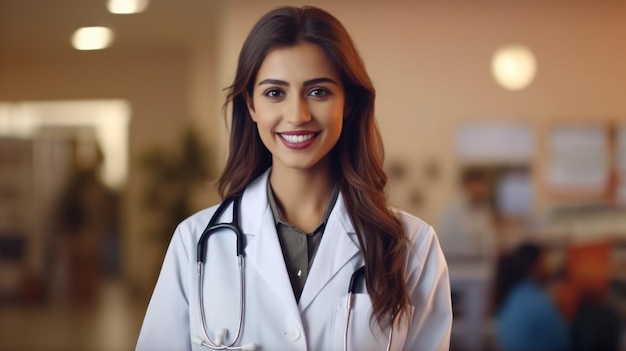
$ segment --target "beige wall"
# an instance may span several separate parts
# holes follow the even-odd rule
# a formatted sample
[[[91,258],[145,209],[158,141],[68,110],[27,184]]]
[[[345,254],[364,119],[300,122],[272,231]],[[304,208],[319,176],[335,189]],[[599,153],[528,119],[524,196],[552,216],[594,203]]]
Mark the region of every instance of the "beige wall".
[[[384,138],[388,158],[402,158],[417,168],[425,158],[434,156],[443,164],[444,180],[426,191],[428,206],[416,214],[433,223],[439,210],[454,190],[453,172],[457,166],[452,141],[455,126],[462,122],[485,120],[522,120],[534,129],[538,143],[534,165],[536,180],[540,181],[545,161],[544,140],[546,129],[558,120],[626,119],[626,40],[626,3],[614,1],[598,2],[482,1],[422,2],[376,1],[339,1],[324,0],[306,2],[327,9],[342,21],[355,40],[377,89],[377,116]],[[238,51],[248,31],[262,14],[278,5],[287,4],[302,5],[301,1],[240,1],[229,1],[224,16],[225,29],[220,39],[222,80],[232,79]],[[524,43],[533,49],[538,61],[538,74],[534,83],[523,92],[511,92],[501,89],[490,76],[490,58],[497,47],[509,43]],[[391,200],[399,206],[406,205],[402,190],[392,187]],[[537,208],[545,207],[548,200],[542,192],[537,192]]]
[[[433,223],[439,209],[452,194],[454,169],[458,166],[454,156],[452,137],[455,126],[462,122],[474,120],[519,120],[528,123],[536,133],[539,143],[534,162],[538,181],[544,164],[543,141],[547,127],[559,120],[626,119],[626,70],[623,65],[626,60],[626,2],[557,1],[546,4],[540,1],[454,1],[439,5],[432,2],[362,1],[338,1],[325,0],[307,2],[330,10],[345,24],[357,44],[378,92],[377,114],[389,158],[401,158],[418,168],[426,157],[437,157],[445,171],[442,181],[427,189],[427,207],[416,214]],[[125,269],[127,278],[148,290],[154,285],[153,274],[161,259],[158,249],[144,241],[146,215],[140,205],[141,178],[137,162],[137,156],[157,144],[173,145],[177,132],[190,121],[196,123],[217,154],[215,162],[222,166],[226,147],[226,135],[221,110],[224,94],[222,89],[230,84],[234,74],[238,52],[248,31],[262,14],[279,4],[305,4],[298,1],[289,2],[240,0],[221,1],[207,21],[214,21],[214,33],[195,46],[163,51],[130,51],[76,52],[66,56],[19,58],[0,56],[0,101],[65,99],[124,98],[129,100],[133,108],[130,132],[130,176],[126,201]],[[535,50],[539,66],[537,79],[527,90],[514,93],[499,88],[491,78],[489,70],[490,56],[498,45],[520,41]],[[402,188],[392,187],[390,195],[393,202],[401,207],[405,205]],[[208,191],[198,197],[198,205],[216,202],[215,192]],[[548,199],[538,192],[538,205],[545,205]]]

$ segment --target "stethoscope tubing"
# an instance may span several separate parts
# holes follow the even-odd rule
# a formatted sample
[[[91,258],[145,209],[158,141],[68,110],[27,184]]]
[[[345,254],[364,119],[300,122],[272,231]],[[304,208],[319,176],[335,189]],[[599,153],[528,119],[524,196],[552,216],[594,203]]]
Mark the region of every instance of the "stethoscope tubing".
[[[222,229],[227,229],[233,231],[237,238],[236,246],[237,256],[243,256],[244,252],[245,238],[239,227],[239,213],[241,197],[240,195],[225,199],[213,215],[203,233],[199,239],[197,246],[197,262],[204,262],[206,255],[207,246],[206,244],[210,236],[215,232]],[[233,203],[233,216],[231,222],[223,223],[215,223],[221,216],[231,202]]]
[[[240,195],[227,199],[220,205],[212,217],[200,238],[198,242],[197,251],[197,266],[199,314],[204,338],[202,344],[216,350],[238,350],[243,348],[234,346],[238,341],[241,335],[245,310],[245,281],[244,236],[239,227],[239,206],[241,198]],[[240,287],[239,315],[239,319],[236,333],[231,342],[224,346],[222,340],[218,342],[213,341],[209,336],[204,309],[203,288],[204,261],[206,256],[207,247],[206,243],[212,234],[223,229],[231,230],[236,236],[236,240],[238,263]],[[215,224],[226,208],[233,201],[233,209],[232,222]]]
[[[212,217],[199,239],[197,247],[197,259],[198,307],[204,340],[199,339],[195,342],[202,346],[206,346],[215,350],[234,350],[253,349],[257,347],[252,344],[241,346],[233,346],[238,342],[242,332],[245,309],[245,269],[244,246],[245,237],[239,226],[239,216],[241,196],[237,196],[231,197],[222,202]],[[231,231],[236,234],[236,240],[239,274],[240,285],[239,318],[236,333],[231,342],[226,345],[223,344],[223,340],[216,342],[209,337],[204,309],[203,288],[203,282],[204,266],[207,249],[206,243],[212,234],[223,229]],[[344,336],[343,345],[344,351],[348,351],[348,338],[352,307],[354,295],[356,292],[359,279],[365,275],[365,266],[361,266],[352,274],[348,288],[348,294],[346,306],[346,320],[344,330]],[[215,223],[232,201],[233,207],[232,221],[224,223]],[[389,338],[386,350],[390,351],[393,334],[393,325],[389,331]],[[218,338],[222,339],[225,335]]]
[[[211,348],[218,350],[222,350],[226,349],[231,350],[237,350],[242,348],[234,346],[239,340],[243,324],[243,321],[245,310],[244,294],[245,290],[245,278],[244,269],[245,269],[243,256],[239,256],[238,260],[240,283],[240,312],[236,335],[234,337],[232,342],[227,345],[217,345],[222,343],[221,342],[217,343],[212,340],[208,335],[208,329],[206,325],[205,312],[204,314],[203,289],[202,279],[203,269],[202,270],[203,264],[200,263],[198,274],[199,298],[199,304],[200,316],[203,334],[205,338],[205,343]]]
[[[359,279],[365,275],[365,266],[360,266],[352,275],[349,284],[347,301],[346,306],[346,319],[344,327],[344,331],[343,350],[348,351],[348,338],[352,307],[354,295],[357,290],[357,286]],[[386,351],[390,351],[391,346],[392,342],[393,332],[393,326],[390,326],[388,341]]]

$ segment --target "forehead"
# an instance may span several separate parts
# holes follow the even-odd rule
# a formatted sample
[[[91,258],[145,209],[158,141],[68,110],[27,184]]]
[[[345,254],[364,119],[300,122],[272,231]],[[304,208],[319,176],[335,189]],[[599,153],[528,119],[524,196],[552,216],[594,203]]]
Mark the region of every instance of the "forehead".
[[[327,58],[322,48],[312,43],[305,42],[292,46],[272,49],[267,55],[261,65],[257,74],[256,82],[266,79],[277,79],[295,83],[301,82],[315,78],[326,77],[339,82],[338,72]]]

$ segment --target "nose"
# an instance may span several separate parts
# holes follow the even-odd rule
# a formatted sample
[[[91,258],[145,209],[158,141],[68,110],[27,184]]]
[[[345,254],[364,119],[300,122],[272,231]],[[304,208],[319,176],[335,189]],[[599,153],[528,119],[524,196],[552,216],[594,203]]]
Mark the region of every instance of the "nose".
[[[311,114],[306,100],[302,97],[297,97],[288,102],[286,112],[284,117],[287,122],[291,124],[296,126],[305,124],[311,120]]]

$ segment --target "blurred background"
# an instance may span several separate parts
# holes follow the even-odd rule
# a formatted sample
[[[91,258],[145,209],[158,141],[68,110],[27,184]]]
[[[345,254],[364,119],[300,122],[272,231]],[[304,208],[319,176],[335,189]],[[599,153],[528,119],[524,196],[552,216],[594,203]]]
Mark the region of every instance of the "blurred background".
[[[0,350],[132,350],[174,226],[192,212],[220,201],[212,184],[225,161],[227,131],[222,112],[225,90],[234,76],[238,51],[256,19],[278,5],[315,5],[330,11],[344,23],[359,48],[378,93],[376,113],[385,144],[390,203],[421,218],[434,225],[449,264],[454,310],[452,350],[567,349],[624,350],[622,318],[626,315],[626,5],[623,1],[454,0],[443,2],[412,1],[349,1],[145,0],[141,1],[73,0],[0,0]]]

